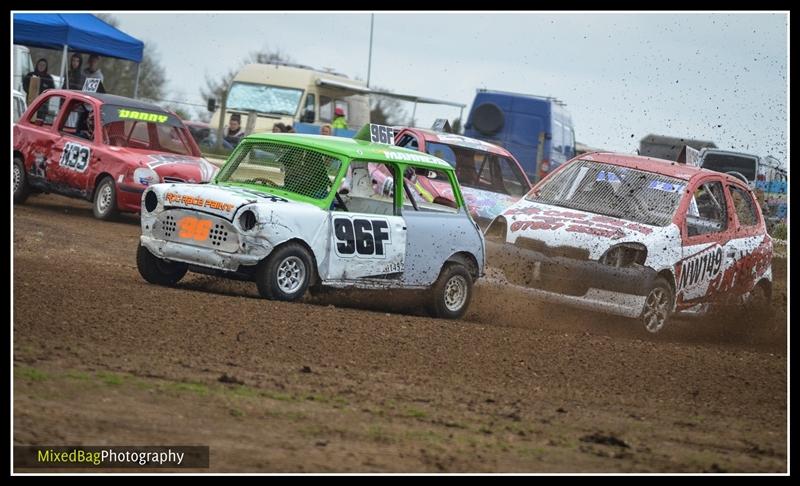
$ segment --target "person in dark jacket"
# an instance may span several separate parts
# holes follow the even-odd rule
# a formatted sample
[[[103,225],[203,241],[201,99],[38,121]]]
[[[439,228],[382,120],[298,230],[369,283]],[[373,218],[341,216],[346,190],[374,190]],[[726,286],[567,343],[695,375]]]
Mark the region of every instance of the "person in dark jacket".
[[[224,129],[223,132],[224,139],[223,140],[223,147],[230,149],[235,148],[244,136],[245,133],[241,126],[241,114],[235,113],[230,116],[229,123]]]
[[[55,85],[53,78],[48,72],[48,61],[44,58],[40,58],[36,63],[35,70],[26,74],[23,79],[23,89],[27,95],[29,91],[29,87],[32,76],[36,76],[40,78],[39,85],[39,91],[37,95],[48,89],[53,89]]]
[[[82,90],[84,83],[84,76],[82,72],[82,65],[83,59],[81,55],[77,53],[73,53],[70,59],[70,68],[68,72],[69,83],[68,88],[72,90]]]

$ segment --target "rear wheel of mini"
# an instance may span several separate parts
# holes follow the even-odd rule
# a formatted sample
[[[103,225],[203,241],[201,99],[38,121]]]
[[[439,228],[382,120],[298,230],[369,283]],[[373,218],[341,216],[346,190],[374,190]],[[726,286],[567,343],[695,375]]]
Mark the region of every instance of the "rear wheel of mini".
[[[438,318],[459,319],[465,314],[470,302],[472,294],[472,276],[464,265],[457,263],[447,263],[432,288],[431,297],[428,308],[431,315]]]
[[[153,284],[169,286],[174,285],[184,277],[188,270],[188,265],[184,263],[174,262],[169,262],[153,255],[146,247],[139,245],[137,252],[137,267],[140,274],[146,281]]]
[[[271,300],[292,301],[298,300],[303,297],[313,277],[313,260],[309,252],[304,246],[292,242],[276,248],[265,261],[260,264],[256,273],[256,281],[260,296]]]
[[[14,204],[20,204],[24,203],[30,194],[30,187],[27,180],[27,176],[24,168],[24,164],[22,159],[18,157],[14,157],[13,170],[13,176]]]
[[[106,175],[98,184],[94,192],[93,207],[93,213],[96,218],[103,220],[109,220],[113,218],[118,214],[116,196],[116,190],[114,180],[110,177]]]
[[[674,293],[668,282],[662,277],[658,277],[654,282],[646,297],[643,311],[640,317],[640,321],[644,324],[645,328],[648,332],[655,333],[659,332],[669,321],[672,315],[674,304]]]

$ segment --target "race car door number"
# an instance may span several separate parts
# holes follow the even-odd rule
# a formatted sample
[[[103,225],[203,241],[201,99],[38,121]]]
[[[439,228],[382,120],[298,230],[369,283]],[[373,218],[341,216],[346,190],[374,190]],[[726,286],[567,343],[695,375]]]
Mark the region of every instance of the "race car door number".
[[[401,274],[404,270],[406,239],[406,225],[402,217],[368,214],[346,214],[336,213],[331,215],[330,256],[331,256],[326,278],[331,279],[344,279],[348,280],[375,277],[390,274]]]
[[[91,154],[91,150],[90,148],[75,142],[67,142],[65,145],[60,158],[59,166],[82,173],[85,172],[88,167]]]

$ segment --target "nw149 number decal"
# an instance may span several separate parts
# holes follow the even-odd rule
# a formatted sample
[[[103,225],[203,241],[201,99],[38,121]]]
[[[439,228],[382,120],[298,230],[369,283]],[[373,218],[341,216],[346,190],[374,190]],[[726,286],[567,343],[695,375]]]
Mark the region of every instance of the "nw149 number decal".
[[[67,142],[63,149],[59,163],[60,166],[79,172],[85,172],[88,167],[91,153],[90,148],[74,142]]]
[[[390,234],[388,221],[380,219],[362,219],[336,218],[333,222],[336,250],[337,255],[345,257],[356,256],[378,258],[385,258],[385,246],[390,243]]]

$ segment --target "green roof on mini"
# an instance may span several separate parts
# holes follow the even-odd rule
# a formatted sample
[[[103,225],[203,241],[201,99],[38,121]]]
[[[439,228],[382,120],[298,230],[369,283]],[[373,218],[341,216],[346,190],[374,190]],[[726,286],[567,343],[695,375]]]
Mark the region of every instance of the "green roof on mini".
[[[375,162],[389,162],[414,164],[414,166],[427,169],[452,171],[453,167],[445,161],[437,157],[424,153],[396,146],[342,137],[307,134],[273,133],[259,133],[248,135],[242,142],[256,142],[261,141],[285,144],[312,149],[322,150],[352,159],[360,159]]]

